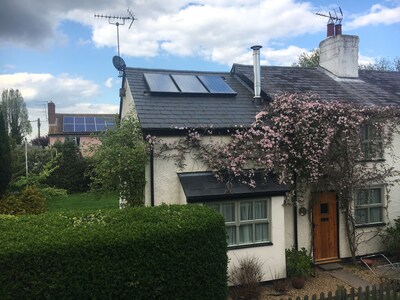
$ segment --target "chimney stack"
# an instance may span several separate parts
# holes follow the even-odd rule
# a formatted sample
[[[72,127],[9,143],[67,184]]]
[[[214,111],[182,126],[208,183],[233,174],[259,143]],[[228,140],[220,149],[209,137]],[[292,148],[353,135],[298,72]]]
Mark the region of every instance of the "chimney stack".
[[[55,110],[55,104],[51,101],[49,102],[48,103],[48,123],[50,124],[54,124],[56,123]]]
[[[359,36],[349,35],[336,34],[335,36],[329,37],[319,43],[320,55],[319,66],[328,71],[337,77],[346,78],[358,78],[358,68]],[[339,27],[341,31],[341,27]]]
[[[339,23],[334,26],[335,28],[335,35],[341,35],[342,33],[342,25],[343,24]]]
[[[257,45],[250,47],[253,51],[253,61],[254,81],[254,99],[260,103],[261,101],[261,84],[260,65],[260,50],[263,46]]]
[[[335,36],[334,35],[334,30],[335,32],[334,28],[335,26],[333,22],[329,22],[327,25],[327,37]]]

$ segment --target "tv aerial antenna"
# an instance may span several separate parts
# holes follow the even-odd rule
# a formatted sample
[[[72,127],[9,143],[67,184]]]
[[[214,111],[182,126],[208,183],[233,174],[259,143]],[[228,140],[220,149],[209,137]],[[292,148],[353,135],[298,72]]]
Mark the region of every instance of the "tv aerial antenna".
[[[333,24],[333,23],[337,24],[341,24],[341,23],[343,19],[343,13],[340,7],[337,8],[332,10],[328,12],[328,16],[327,14],[319,13],[320,12],[314,13],[319,16],[328,18],[328,24]]]
[[[131,10],[128,7],[127,11],[129,15],[127,16],[104,15],[94,14],[94,18],[108,19],[109,24],[116,25],[117,31],[117,39],[118,53],[118,57],[120,56],[120,52],[119,35],[119,26],[121,25],[125,25],[125,22],[131,21],[131,22],[128,29],[130,29],[135,19]]]

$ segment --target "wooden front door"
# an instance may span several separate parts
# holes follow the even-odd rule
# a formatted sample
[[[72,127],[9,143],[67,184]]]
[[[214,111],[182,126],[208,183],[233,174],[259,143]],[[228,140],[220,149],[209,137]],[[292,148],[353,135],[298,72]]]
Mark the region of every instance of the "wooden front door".
[[[333,192],[326,192],[322,193],[318,193],[314,194],[313,219],[314,245],[314,256],[316,264],[338,260],[338,239],[337,216],[337,207],[336,194]]]

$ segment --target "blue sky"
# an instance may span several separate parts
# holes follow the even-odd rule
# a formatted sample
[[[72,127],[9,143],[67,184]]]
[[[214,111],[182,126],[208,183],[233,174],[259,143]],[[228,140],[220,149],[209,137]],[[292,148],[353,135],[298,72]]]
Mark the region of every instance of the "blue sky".
[[[136,19],[129,30],[127,24],[120,26],[120,39],[121,55],[128,66],[135,67],[220,71],[229,71],[232,63],[251,63],[252,55],[250,47],[256,44],[262,45],[261,54],[262,65],[291,65],[301,53],[312,50],[326,37],[326,18],[315,16],[316,12],[327,13],[341,6],[343,13],[343,33],[360,36],[359,61],[363,63],[373,62],[377,58],[393,59],[400,56],[400,0],[373,1],[369,0],[338,1],[252,0],[201,0],[197,1],[175,0],[166,1],[156,0],[114,0],[111,7],[108,0],[43,0],[37,1],[15,0],[1,0],[0,5],[0,89],[19,88],[27,105],[31,120],[41,119],[41,134],[47,133],[46,102],[53,101],[56,105],[56,112],[117,113],[119,103],[118,90],[122,82],[112,64],[112,57],[117,53],[116,26],[108,24],[107,20],[94,18],[94,14],[108,14],[128,17],[127,7],[133,12]],[[36,123],[32,123],[34,131],[31,136],[37,135]]]

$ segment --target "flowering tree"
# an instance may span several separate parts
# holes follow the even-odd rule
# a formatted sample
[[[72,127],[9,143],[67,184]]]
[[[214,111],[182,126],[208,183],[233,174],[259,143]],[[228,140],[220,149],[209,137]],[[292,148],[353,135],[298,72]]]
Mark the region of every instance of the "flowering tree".
[[[398,110],[392,107],[362,106],[347,102],[331,101],[322,101],[317,95],[307,94],[283,94],[278,96],[261,111],[256,116],[255,122],[248,128],[238,128],[231,136],[228,142],[216,141],[210,129],[205,130],[203,134],[189,129],[187,137],[171,144],[160,141],[158,151],[161,156],[175,158],[178,166],[183,167],[188,153],[204,163],[213,171],[218,179],[231,182],[234,178],[255,187],[254,177],[255,171],[260,171],[267,175],[272,173],[276,175],[279,182],[287,184],[290,191],[286,198],[296,205],[304,200],[307,192],[336,190],[340,208],[346,219],[346,233],[354,261],[360,237],[357,233],[353,211],[353,189],[379,183],[389,185],[394,182],[397,172],[384,160],[375,160],[378,149],[384,149],[387,154],[391,153],[393,139],[398,119]],[[369,126],[372,133],[368,145],[363,145],[360,140],[360,130],[361,126]],[[366,152],[370,153],[369,157],[365,157]]]

